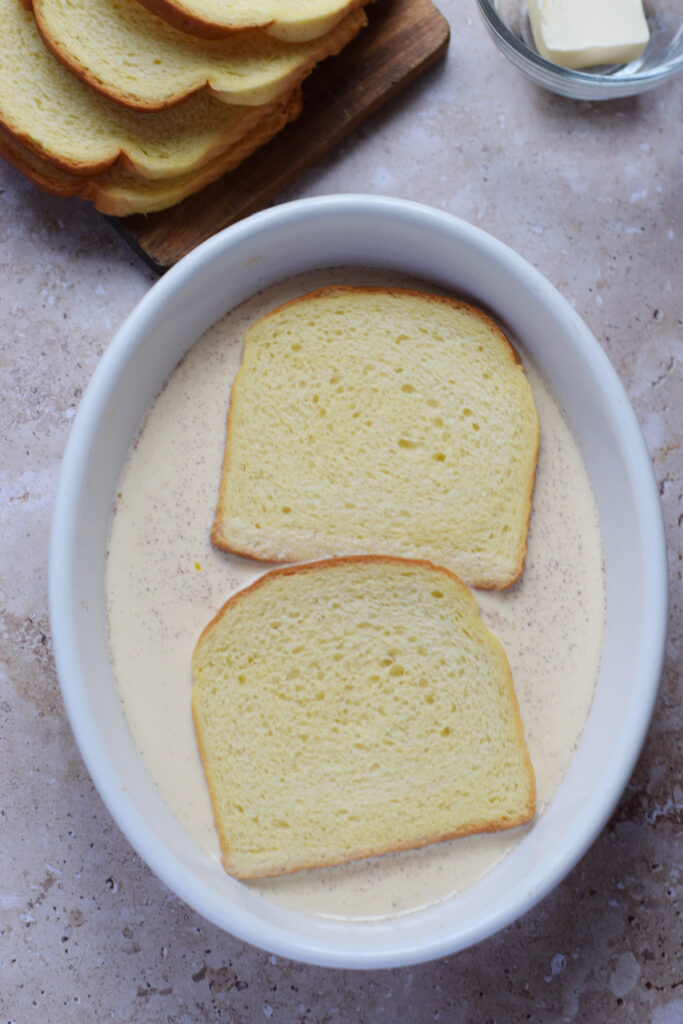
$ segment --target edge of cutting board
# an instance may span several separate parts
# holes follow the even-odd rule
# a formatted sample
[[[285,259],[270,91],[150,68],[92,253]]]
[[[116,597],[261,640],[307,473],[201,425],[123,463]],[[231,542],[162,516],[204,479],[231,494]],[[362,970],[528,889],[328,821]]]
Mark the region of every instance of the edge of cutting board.
[[[369,24],[340,54],[321,63],[303,84],[304,104],[301,116],[233,171],[176,206],[154,214],[109,218],[127,242],[160,274],[216,232],[268,205],[272,198],[325,155],[363,121],[445,54],[450,35],[448,22],[430,0],[378,0],[367,7]]]

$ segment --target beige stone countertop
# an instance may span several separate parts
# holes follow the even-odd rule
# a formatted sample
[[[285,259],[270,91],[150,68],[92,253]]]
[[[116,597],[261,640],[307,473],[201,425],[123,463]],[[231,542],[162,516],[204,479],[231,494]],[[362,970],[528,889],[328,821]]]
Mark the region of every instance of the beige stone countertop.
[[[366,123],[277,200],[339,192],[365,192],[420,200],[481,227],[527,258],[566,296],[605,348],[633,403],[654,464],[666,519],[671,585],[668,647],[660,694],[643,751],[622,799],[596,842],[561,885],[523,918],[477,947],[436,962],[386,971],[335,971],[293,963],[247,946],[212,926],[172,895],[136,855],[109,816],[80,758],[64,710],[52,658],[46,596],[49,522],[63,448],[82,393],[115,331],[156,278],[107,220],[82,202],[45,197],[6,164],[0,164],[0,365],[2,372],[2,501],[0,741],[0,1021],[18,1024],[107,1021],[166,1024],[279,1022],[481,1022],[682,1024],[683,1016],[680,885],[683,788],[681,745],[683,447],[683,76],[641,97],[600,103],[570,101],[539,90],[497,53],[473,3],[442,0],[453,33],[447,57]]]

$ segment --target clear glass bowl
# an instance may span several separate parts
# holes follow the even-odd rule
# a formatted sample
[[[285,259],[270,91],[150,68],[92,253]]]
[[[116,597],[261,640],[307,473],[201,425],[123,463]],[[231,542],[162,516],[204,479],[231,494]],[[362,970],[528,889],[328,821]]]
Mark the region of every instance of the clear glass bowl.
[[[639,58],[625,65],[608,65],[579,71],[564,68],[549,62],[539,55],[534,42],[525,0],[476,0],[488,29],[501,52],[533,81],[551,91],[574,99],[599,100],[629,96],[651,89],[667,81],[683,68],[683,18],[681,0],[645,0],[644,9],[650,32],[650,40]]]

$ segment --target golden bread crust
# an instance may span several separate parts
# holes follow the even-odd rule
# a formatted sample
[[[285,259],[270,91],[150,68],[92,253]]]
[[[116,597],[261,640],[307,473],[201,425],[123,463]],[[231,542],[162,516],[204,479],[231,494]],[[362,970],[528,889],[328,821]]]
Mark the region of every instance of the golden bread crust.
[[[261,317],[246,333],[242,363],[234,380],[228,412],[226,439],[216,511],[211,531],[211,543],[226,552],[264,562],[290,562],[341,554],[380,553],[427,559],[451,566],[471,585],[481,589],[500,589],[511,586],[523,572],[540,438],[540,429],[531,391],[516,349],[492,318],[480,309],[455,298],[402,288],[335,286],[294,298]],[[285,477],[311,481],[305,465],[314,443],[304,435],[301,416],[296,420],[287,410],[310,399],[309,391],[320,391],[321,399],[337,400],[334,393],[316,378],[341,360],[346,338],[331,338],[330,355],[310,369],[311,388],[301,386],[302,376],[282,384],[286,356],[275,353],[261,365],[251,351],[256,344],[264,350],[271,335],[281,340],[271,342],[272,353],[294,335],[299,318],[302,344],[307,337],[308,319],[315,319],[318,300],[349,312],[336,318],[346,332],[356,312],[356,298],[382,301],[396,299],[406,306],[405,331],[413,348],[403,379],[419,368],[417,346],[430,346],[409,320],[415,303],[424,322],[430,320],[430,309],[463,315],[485,331],[504,376],[503,387],[525,390],[518,403],[526,418],[525,437],[509,451],[515,467],[509,493],[519,511],[510,526],[501,519],[500,527],[509,531],[505,540],[505,568],[488,569],[486,548],[471,556],[457,551],[461,536],[453,525],[459,510],[455,505],[451,524],[442,525],[438,542],[422,541],[443,509],[419,504],[431,467],[427,461],[406,463],[405,477],[399,479],[401,501],[414,503],[414,517],[422,517],[418,526],[406,511],[406,537],[384,535],[383,524],[347,515],[343,506],[349,501],[368,511],[363,491],[383,497],[376,477],[385,467],[361,455],[376,442],[375,427],[362,434],[357,428],[358,407],[348,405],[331,428],[329,418],[319,424],[333,433],[328,457],[318,459],[318,470],[340,464],[347,490],[330,498],[328,506],[311,513],[302,481],[299,502],[308,523],[317,516],[308,533],[294,515],[288,521],[272,512],[282,494]],[[462,448],[477,441],[468,424],[451,426],[446,413],[429,417],[447,438],[435,456],[454,468],[444,482],[430,483],[441,504],[469,499],[457,479],[457,459],[473,459],[476,448]],[[361,357],[374,361],[373,337],[363,349],[357,344],[339,376],[347,390],[364,396],[368,391],[362,376]],[[451,368],[442,361],[437,368],[442,377],[452,372],[456,379],[441,396],[450,405],[462,401],[463,366],[456,362]],[[504,391],[500,400],[500,445],[506,444],[515,428]],[[269,410],[253,421],[249,402],[261,391],[268,396]],[[264,451],[258,431],[272,419],[274,454]],[[390,367],[374,389],[378,403],[394,384]],[[262,524],[256,523],[255,500],[270,504]],[[488,488],[487,467],[482,461],[472,467]],[[250,483],[250,473],[268,476],[259,489]],[[282,420],[287,440],[274,435]],[[497,502],[504,504],[507,494],[493,492]],[[385,331],[378,315],[376,332]],[[479,536],[466,543],[482,545]],[[390,433],[381,442],[390,445]],[[394,396],[392,409],[399,410]]]
[[[311,869],[423,846],[468,835],[517,827],[531,821],[535,812],[535,777],[524,738],[524,731],[508,662],[501,645],[479,620],[477,605],[470,591],[453,572],[428,562],[373,555],[338,558],[272,570],[232,596],[200,634],[193,659],[194,686],[192,703],[194,724],[221,846],[223,865],[229,873],[244,879],[274,877],[294,871]],[[387,593],[399,575],[408,577],[428,592],[440,579],[455,622],[462,616],[467,623],[466,631],[475,630],[485,664],[495,667],[496,684],[482,683],[484,699],[500,705],[484,713],[486,723],[496,721],[500,710],[504,708],[505,758],[512,758],[511,772],[519,789],[507,810],[491,813],[485,802],[465,820],[459,819],[460,809],[454,805],[451,823],[430,828],[429,800],[436,804],[443,799],[442,769],[436,758],[447,758],[447,778],[460,771],[457,760],[449,763],[459,745],[448,747],[448,754],[429,749],[429,739],[425,736],[424,758],[434,758],[434,794],[425,799],[424,826],[419,829],[409,814],[405,821],[401,809],[385,812],[385,793],[379,790],[375,797],[377,815],[386,813],[395,817],[384,840],[363,841],[356,828],[354,841],[345,845],[344,814],[338,836],[332,834],[324,855],[307,852],[305,835],[296,834],[291,849],[261,850],[258,827],[252,828],[250,843],[255,844],[253,856],[244,849],[244,835],[236,846],[233,830],[242,826],[228,807],[236,792],[246,814],[287,814],[281,805],[261,804],[258,794],[265,778],[274,778],[285,768],[278,766],[276,754],[272,764],[268,731],[290,725],[280,703],[272,720],[262,717],[268,713],[270,692],[257,675],[250,679],[247,663],[233,664],[234,650],[230,642],[231,631],[237,630],[241,639],[245,618],[251,616],[255,627],[267,628],[269,609],[267,603],[275,587],[275,598],[281,602],[288,592],[281,582],[289,580],[302,584],[296,591],[303,602],[302,613],[306,611],[305,587],[319,594],[315,586],[326,579],[339,586],[340,605],[335,623],[334,602],[325,608],[325,620],[329,625],[329,638],[336,636],[346,615],[343,596],[353,594],[355,585],[374,588],[369,606],[376,607],[377,596],[386,582]],[[235,721],[232,736],[219,755],[209,722],[216,711],[219,690]],[[331,675],[321,682],[306,676],[307,702],[316,706],[323,693],[329,701],[336,688]],[[234,752],[242,748],[265,762],[263,767],[250,761],[254,794],[248,793],[238,778],[246,769],[240,766],[240,754]],[[344,732],[332,750],[336,750],[348,785],[350,752],[353,748],[354,728],[349,724],[349,739]],[[241,684],[252,690],[260,710],[254,719],[243,712]],[[362,696],[350,713],[362,720],[366,710],[362,698],[364,683],[360,680],[347,683],[347,691],[355,685]],[[431,680],[444,694],[455,685],[453,699],[460,700],[458,686],[446,672],[442,680]],[[304,712],[297,712],[297,694],[289,689],[290,713],[301,716],[306,728],[312,727]],[[310,639],[302,629],[301,643],[309,643],[300,656],[302,668],[311,652]],[[379,735],[371,731],[378,761],[388,753],[381,746]],[[462,727],[456,711],[448,722],[444,734]],[[491,726],[478,721],[470,724],[476,738]],[[394,714],[390,701],[379,720],[381,732],[385,727],[384,713]],[[459,649],[457,640],[449,640],[445,646],[455,656]],[[267,651],[257,643],[253,647],[256,656],[267,658]],[[284,676],[294,663],[286,659],[278,669]],[[344,799],[353,814],[355,794],[349,793]],[[414,686],[415,693],[408,700],[422,702],[422,691]],[[406,736],[403,741],[410,757],[410,743],[419,739]],[[418,702],[410,720],[421,722]],[[361,816],[368,812],[362,798],[357,809]],[[217,756],[230,767],[217,770]],[[326,739],[317,731],[315,741],[324,746]],[[468,685],[475,688],[480,685],[473,675]],[[292,799],[296,800],[296,780],[292,782]],[[333,834],[338,825],[331,820],[328,827]],[[400,673],[395,686],[406,685]],[[317,822],[318,813],[312,805],[311,816]],[[237,675],[244,671],[248,677],[238,682]],[[270,834],[269,823],[265,822],[264,837]],[[334,717],[324,727],[334,729]],[[361,791],[368,779],[358,779]],[[410,791],[410,780],[406,781],[406,799]],[[393,728],[399,731],[404,727],[397,721]],[[296,814],[292,816],[292,828],[296,829]],[[280,605],[283,617],[289,609]],[[378,610],[379,622],[386,622]],[[256,728],[256,736],[246,735]],[[466,787],[467,779],[458,784]]]

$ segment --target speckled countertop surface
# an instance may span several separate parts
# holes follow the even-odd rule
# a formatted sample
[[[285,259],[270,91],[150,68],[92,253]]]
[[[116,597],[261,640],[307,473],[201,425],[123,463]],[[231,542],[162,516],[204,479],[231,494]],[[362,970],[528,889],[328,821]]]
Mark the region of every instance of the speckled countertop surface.
[[[560,887],[521,920],[477,947],[432,964],[380,972],[337,972],[292,963],[246,946],[205,922],[166,890],[141,862],[113,823],[84,769],[64,712],[51,654],[46,594],[49,520],[62,452],[80,396],[112,335],[155,279],[105,219],[83,204],[44,197],[5,164],[0,165],[0,365],[2,372],[2,503],[0,739],[0,1021],[25,1022],[272,1022],[395,1021],[679,1024],[683,1019],[682,927],[680,902],[682,778],[681,744],[683,448],[683,77],[641,97],[602,105],[561,99],[533,87],[495,51],[473,4],[442,0],[453,33],[448,56],[278,199],[355,190],[412,198],[451,212],[492,233],[531,261],[563,292],[602,343],[629,393],[649,447],[661,493],[670,550],[671,605],[667,656],[660,695],[642,755],[618,807],[597,841]]]

